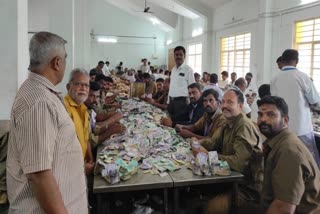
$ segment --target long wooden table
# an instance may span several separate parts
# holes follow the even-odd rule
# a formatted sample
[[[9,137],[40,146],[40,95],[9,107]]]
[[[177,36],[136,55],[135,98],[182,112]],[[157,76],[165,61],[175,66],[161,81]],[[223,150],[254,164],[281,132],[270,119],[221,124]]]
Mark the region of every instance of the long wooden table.
[[[99,214],[110,213],[110,193],[121,192],[127,192],[140,190],[163,189],[163,198],[164,202],[163,213],[168,213],[168,190],[173,188],[174,204],[174,213],[178,213],[180,209],[178,205],[179,201],[179,189],[183,187],[188,187],[188,186],[225,183],[232,185],[234,192],[233,190],[232,204],[235,205],[235,197],[236,195],[238,182],[242,180],[244,176],[240,173],[236,172],[232,172],[231,176],[202,176],[194,175],[191,170],[184,167],[183,168],[174,172],[170,172],[168,176],[162,177],[158,175],[153,175],[149,173],[144,174],[142,170],[138,170],[137,174],[132,176],[132,178],[126,181],[122,181],[118,183],[112,185],[102,178],[101,175],[95,175],[94,180],[93,191],[97,198],[97,209]],[[235,206],[232,208],[235,209]]]
[[[238,182],[242,181],[244,177],[241,173],[232,171],[231,175],[225,176],[216,175],[210,176],[201,176],[193,174],[193,172],[185,167],[183,167],[183,168],[177,171],[169,173],[173,181],[174,185],[174,209],[175,213],[179,213],[180,209],[179,204],[180,197],[179,196],[179,190],[184,187],[196,186],[197,185],[222,184],[229,184],[231,185],[233,190],[232,193],[232,202],[231,213],[236,213],[236,197],[238,189]]]

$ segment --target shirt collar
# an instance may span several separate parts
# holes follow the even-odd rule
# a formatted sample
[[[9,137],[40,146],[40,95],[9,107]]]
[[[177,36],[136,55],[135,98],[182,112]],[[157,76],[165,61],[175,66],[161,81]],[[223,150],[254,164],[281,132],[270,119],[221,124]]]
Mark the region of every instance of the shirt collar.
[[[37,74],[33,72],[30,72],[29,75],[29,79],[31,79],[38,82],[46,87],[50,90],[57,94],[61,94],[62,92],[59,91],[56,86],[51,83],[47,78],[41,75]]]
[[[239,115],[232,119],[228,119],[227,118],[226,123],[229,128],[232,128],[237,122],[238,121],[242,118],[243,118],[244,114],[243,116],[243,113],[240,113]]]
[[[284,128],[286,129],[281,130],[277,135],[270,139],[267,139],[264,143],[264,145],[268,145],[271,149],[277,144],[282,136],[290,132],[288,128]]]
[[[288,66],[283,66],[281,70],[283,71],[284,70],[296,70],[296,67],[294,66],[286,65]]]
[[[211,117],[210,120],[212,120],[212,121],[221,114],[221,110],[222,109],[218,108]],[[205,113],[207,118],[209,117],[209,115],[207,112]]]
[[[183,62],[178,68],[177,65],[175,65],[176,69],[179,69],[185,66],[185,62]]]

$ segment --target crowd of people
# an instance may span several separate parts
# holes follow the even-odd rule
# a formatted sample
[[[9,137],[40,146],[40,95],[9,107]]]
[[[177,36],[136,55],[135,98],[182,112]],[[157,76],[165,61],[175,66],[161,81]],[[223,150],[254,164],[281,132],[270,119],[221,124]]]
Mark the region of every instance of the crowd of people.
[[[65,40],[59,36],[48,32],[38,32],[30,40],[30,75],[20,88],[17,94],[12,108],[10,134],[7,157],[7,190],[11,213],[87,213],[91,198],[93,171],[97,146],[114,134],[121,133],[124,129],[120,122],[123,116],[121,112],[121,103],[112,89],[114,85],[113,75],[118,75],[125,84],[145,83],[145,90],[140,99],[168,112],[168,117],[162,118],[161,125],[174,128],[183,138],[191,138],[190,147],[194,155],[211,151],[217,151],[219,159],[227,162],[231,169],[244,174],[244,181],[240,183],[237,198],[237,205],[240,213],[320,213],[320,162],[313,132],[310,111],[313,106],[320,102],[320,98],[311,79],[296,68],[298,61],[298,51],[291,49],[285,50],[277,62],[281,64],[281,72],[269,83],[256,87],[252,72],[238,78],[235,72],[231,73],[231,81],[227,71],[222,71],[220,81],[217,74],[203,73],[203,78],[185,63],[186,49],[180,45],[174,49],[175,65],[171,71],[158,70],[148,64],[148,59],[142,59],[140,67],[137,72],[133,69],[124,69],[121,61],[114,71],[109,67],[110,63],[99,61],[97,66],[89,72],[81,68],[73,68],[66,86],[68,94],[62,99],[56,86],[64,77],[66,62]],[[203,208],[205,213],[229,213],[232,191],[227,189],[216,191],[209,189],[203,191],[210,198]],[[200,148],[193,145],[200,142]]]

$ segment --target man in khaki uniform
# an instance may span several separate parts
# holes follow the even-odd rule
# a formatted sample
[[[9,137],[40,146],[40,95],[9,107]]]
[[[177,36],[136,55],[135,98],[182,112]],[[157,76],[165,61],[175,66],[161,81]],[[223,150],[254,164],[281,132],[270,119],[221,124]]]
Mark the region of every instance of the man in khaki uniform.
[[[189,125],[183,125],[177,124],[175,127],[181,136],[187,138],[194,137],[198,139],[203,139],[213,137],[214,133],[224,124],[225,120],[220,108],[219,93],[212,89],[207,89],[209,90],[204,91],[202,95],[203,105],[205,109],[205,113],[195,124]]]
[[[259,141],[259,134],[251,120],[241,113],[244,100],[242,92],[240,90],[230,89],[224,94],[222,101],[221,109],[226,120],[224,124],[211,139],[202,140],[201,145],[200,152],[208,153],[208,151],[217,151],[219,159],[227,162],[231,169],[242,173],[245,175],[245,179],[239,186],[239,200],[238,205],[242,211],[248,203],[258,203],[260,197],[259,190],[261,189],[262,173],[261,161],[254,159],[256,153],[253,151],[259,151],[258,145]],[[228,213],[230,206],[230,192],[226,191],[209,201],[207,213]],[[221,210],[222,204],[226,204],[224,210]]]
[[[289,120],[288,113],[288,106],[282,98],[274,96],[267,96],[257,102],[259,107],[258,116],[258,123],[260,131],[268,138],[263,145],[264,149],[265,161],[264,181],[262,195],[262,204],[267,214],[280,213],[306,213],[311,214],[316,213],[320,213],[320,174],[316,162],[307,148],[298,138],[295,134],[288,129],[288,124]]]

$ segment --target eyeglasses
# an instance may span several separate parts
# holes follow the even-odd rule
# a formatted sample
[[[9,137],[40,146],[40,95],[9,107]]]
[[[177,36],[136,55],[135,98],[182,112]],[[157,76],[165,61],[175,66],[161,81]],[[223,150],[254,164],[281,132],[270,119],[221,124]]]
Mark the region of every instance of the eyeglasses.
[[[76,86],[77,87],[83,87],[87,89],[89,88],[89,84],[80,82],[70,82],[70,84],[72,84]]]

